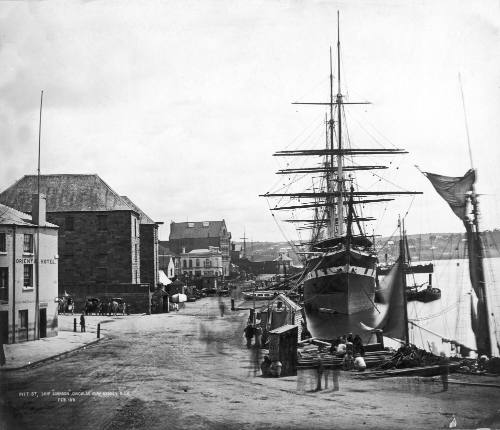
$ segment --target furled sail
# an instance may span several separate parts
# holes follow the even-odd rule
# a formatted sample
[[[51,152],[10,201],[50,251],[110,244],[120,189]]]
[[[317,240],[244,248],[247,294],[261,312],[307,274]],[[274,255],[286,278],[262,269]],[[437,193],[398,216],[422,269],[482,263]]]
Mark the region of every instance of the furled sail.
[[[405,293],[405,287],[402,281],[403,277],[403,271],[404,263],[400,257],[390,271],[380,282],[381,292],[381,301],[387,305],[383,310],[376,327],[371,328],[362,323],[364,329],[381,329],[386,336],[402,340],[406,340],[406,336],[405,303],[404,295]]]
[[[469,259],[469,271],[471,283],[473,291],[477,298],[476,311],[471,313],[471,318],[472,328],[476,339],[477,349],[480,354],[491,355],[491,347],[486,299],[485,282],[484,270],[482,260],[482,249],[480,236],[475,232],[471,223],[464,219],[464,225],[466,229]]]
[[[472,191],[473,185],[475,181],[475,171],[471,169],[462,177],[452,177],[444,176],[427,172],[422,172],[430,181],[438,193],[449,205],[453,211],[462,220],[466,219],[467,195],[468,192]]]

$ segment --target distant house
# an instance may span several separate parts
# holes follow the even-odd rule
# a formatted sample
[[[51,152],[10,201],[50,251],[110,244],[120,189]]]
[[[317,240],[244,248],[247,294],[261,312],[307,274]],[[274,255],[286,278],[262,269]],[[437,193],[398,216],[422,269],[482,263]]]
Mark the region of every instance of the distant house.
[[[163,271],[168,278],[171,279],[175,277],[176,275],[175,265],[174,261],[174,257],[170,255],[161,255],[160,253],[159,258],[159,269]]]
[[[170,227],[169,246],[172,251],[177,254],[185,253],[197,249],[209,249],[209,247],[216,247],[220,249],[222,256],[222,275],[226,277],[229,273],[230,263],[230,246],[231,234],[228,230],[224,220],[219,221],[183,222],[180,223],[171,222]]]
[[[163,271],[168,278],[172,278],[180,275],[180,256],[176,254],[170,249],[168,245],[168,241],[159,241],[158,249],[159,255],[159,269]]]
[[[231,247],[230,259],[233,264],[238,264],[239,261],[242,257],[242,245],[233,243],[232,242]]]
[[[119,195],[96,174],[41,175],[41,190],[47,197],[47,219],[60,227],[58,251],[59,257],[59,293],[66,291],[75,294],[82,287],[95,287],[92,291],[101,291],[105,285],[126,285],[146,283],[157,285],[157,268],[158,224],[153,221],[127,198]],[[26,175],[0,194],[0,202],[28,214],[32,211],[31,196],[37,187],[37,176]]]
[[[35,194],[35,209],[33,217],[4,205],[0,203],[0,334],[2,343],[14,343],[46,337],[56,336],[58,331],[58,305],[56,301],[58,294],[58,226],[45,221],[45,198],[41,195],[40,204]]]

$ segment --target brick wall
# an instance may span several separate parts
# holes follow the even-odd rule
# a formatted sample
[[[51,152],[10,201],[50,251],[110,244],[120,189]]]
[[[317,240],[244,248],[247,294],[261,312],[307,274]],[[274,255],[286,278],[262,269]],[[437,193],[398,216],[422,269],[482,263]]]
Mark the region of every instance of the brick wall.
[[[140,267],[141,283],[149,283],[151,287],[155,287],[158,283],[158,227],[154,224],[140,224]]]
[[[107,212],[52,212],[47,215],[48,221],[60,226],[58,247],[59,259],[59,294],[67,290],[72,293],[71,289],[78,288],[88,285],[99,285],[107,283],[135,283],[134,275],[136,270],[140,274],[140,259],[134,260],[134,245],[139,246],[139,233],[136,238],[133,234],[133,219],[138,217],[131,211],[109,211]]]
[[[130,313],[148,313],[151,296],[149,288],[134,284],[124,284],[118,285],[107,284],[103,285],[93,285],[81,286],[72,289],[76,292],[72,296],[75,302],[75,312],[80,313],[84,310],[86,299],[93,297],[97,298],[102,302],[106,302],[110,299],[115,298],[121,298],[125,301]]]

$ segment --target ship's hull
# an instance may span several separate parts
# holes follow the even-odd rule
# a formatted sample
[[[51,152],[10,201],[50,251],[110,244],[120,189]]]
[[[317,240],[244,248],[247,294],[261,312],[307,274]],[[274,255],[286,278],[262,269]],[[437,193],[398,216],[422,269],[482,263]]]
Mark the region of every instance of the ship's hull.
[[[304,279],[304,306],[309,330],[313,336],[325,339],[332,339],[344,334],[350,333],[361,334],[364,330],[361,322],[368,325],[374,323],[376,309],[374,304],[375,294],[376,258],[370,254],[344,250],[311,259],[308,263],[308,272]]]

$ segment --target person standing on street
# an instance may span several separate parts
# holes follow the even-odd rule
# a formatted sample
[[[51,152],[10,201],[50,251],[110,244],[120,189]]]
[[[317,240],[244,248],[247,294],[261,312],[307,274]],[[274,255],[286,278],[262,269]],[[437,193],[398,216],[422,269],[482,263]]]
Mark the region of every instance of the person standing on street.
[[[80,317],[80,320],[81,332],[86,332],[85,319],[85,318],[83,311]]]
[[[260,326],[256,326],[254,330],[255,342],[255,347],[260,348],[261,348],[262,344],[262,329]]]
[[[248,324],[245,329],[244,332],[246,339],[246,344],[247,348],[250,348],[252,344],[252,339],[254,335],[254,329],[252,325],[250,324]]]

